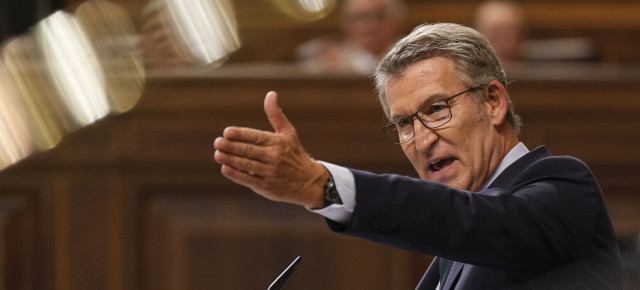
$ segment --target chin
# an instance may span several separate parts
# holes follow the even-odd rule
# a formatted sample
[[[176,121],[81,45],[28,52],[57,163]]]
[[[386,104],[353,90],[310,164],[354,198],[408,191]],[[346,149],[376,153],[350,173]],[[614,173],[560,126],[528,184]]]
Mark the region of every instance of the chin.
[[[447,186],[453,188],[457,190],[470,190],[470,185],[459,180],[451,180],[447,181],[436,181]]]
[[[435,177],[431,174],[426,174],[420,177],[423,178],[421,179],[428,180],[434,182],[435,182],[451,187],[456,188],[456,182],[451,180],[442,180]]]

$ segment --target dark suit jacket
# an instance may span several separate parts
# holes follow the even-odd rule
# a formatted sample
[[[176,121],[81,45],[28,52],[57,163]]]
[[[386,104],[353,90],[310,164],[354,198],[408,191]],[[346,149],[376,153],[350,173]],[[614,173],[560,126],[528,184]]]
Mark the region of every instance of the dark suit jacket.
[[[355,170],[356,204],[350,225],[342,225],[328,220],[329,225],[334,231],[429,255],[444,257],[455,261],[444,289],[621,289],[621,262],[613,230],[600,187],[587,166],[578,159],[565,156],[553,156],[543,147],[539,147],[522,157],[505,169],[486,190],[479,192],[458,191],[438,183],[396,175],[381,175]],[[416,289],[435,289],[439,276],[437,257]]]

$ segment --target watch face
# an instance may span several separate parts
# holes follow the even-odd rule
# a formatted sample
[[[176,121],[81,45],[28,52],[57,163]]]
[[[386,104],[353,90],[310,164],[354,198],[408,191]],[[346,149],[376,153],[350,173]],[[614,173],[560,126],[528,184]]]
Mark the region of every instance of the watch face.
[[[325,199],[328,203],[341,204],[342,204],[342,201],[338,193],[334,182],[332,177],[330,177],[324,187],[324,193]]]

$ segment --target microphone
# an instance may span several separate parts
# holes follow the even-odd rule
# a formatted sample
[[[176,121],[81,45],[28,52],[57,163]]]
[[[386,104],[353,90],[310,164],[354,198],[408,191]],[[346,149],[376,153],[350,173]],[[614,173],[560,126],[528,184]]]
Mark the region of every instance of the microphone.
[[[284,285],[287,280],[292,274],[295,269],[295,268],[300,261],[302,257],[298,256],[294,260],[272,283],[268,288],[267,290],[279,290]]]

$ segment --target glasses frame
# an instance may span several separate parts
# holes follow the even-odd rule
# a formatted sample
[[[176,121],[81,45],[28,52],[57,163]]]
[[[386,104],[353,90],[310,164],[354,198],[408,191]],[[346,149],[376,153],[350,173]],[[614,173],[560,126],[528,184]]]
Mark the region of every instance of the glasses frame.
[[[451,96],[444,99],[432,102],[420,108],[413,114],[406,116],[398,117],[391,120],[382,127],[382,129],[385,134],[393,143],[397,144],[401,144],[405,143],[409,141],[415,137],[414,122],[414,118],[418,119],[422,125],[426,127],[431,129],[435,129],[440,128],[450,122],[453,116],[451,111],[451,107],[448,102],[457,97],[475,90],[482,88],[482,86],[476,86],[478,87],[473,87]],[[440,102],[444,102],[448,111],[449,111],[448,118],[445,122],[436,126],[429,126],[420,118],[418,114],[424,109],[433,105]],[[411,137],[404,141],[400,140],[400,137],[397,129],[394,129],[393,137],[388,128],[397,127],[396,122],[402,119],[411,119],[411,128],[412,132]]]

